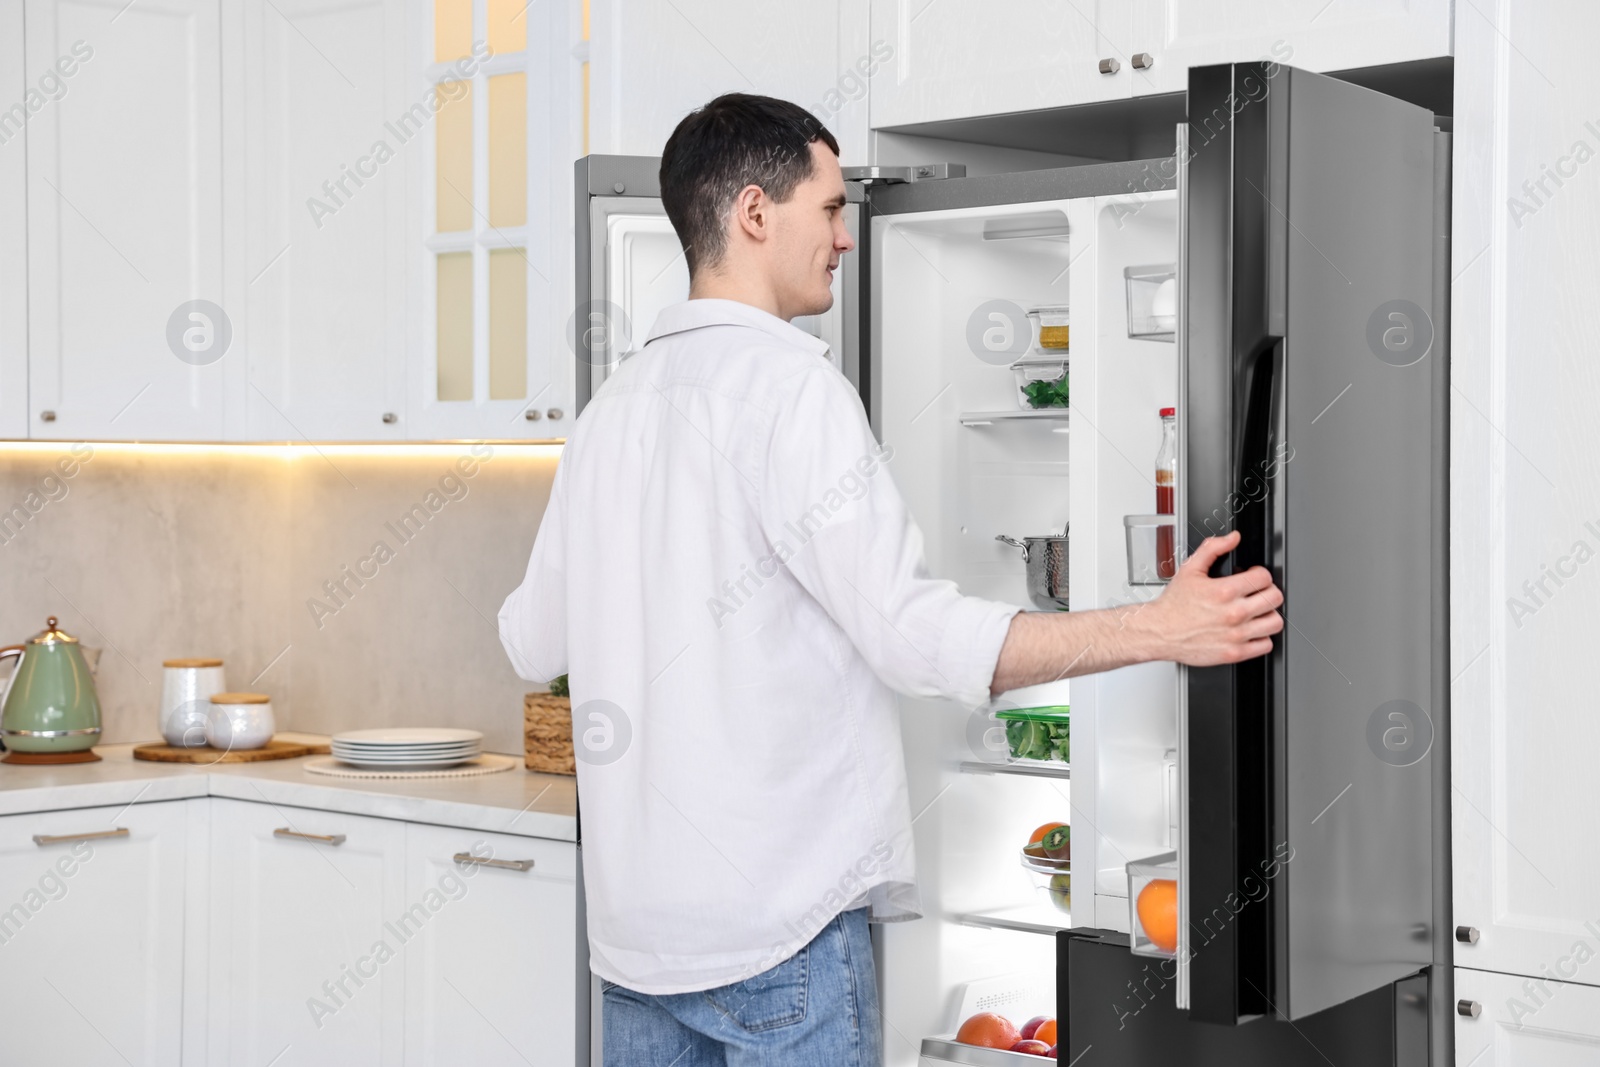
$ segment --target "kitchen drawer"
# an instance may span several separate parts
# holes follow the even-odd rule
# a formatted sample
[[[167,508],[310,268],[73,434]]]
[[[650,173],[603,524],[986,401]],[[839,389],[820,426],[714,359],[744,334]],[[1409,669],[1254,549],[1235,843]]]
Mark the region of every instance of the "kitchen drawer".
[[[406,829],[406,899],[423,902],[430,916],[406,950],[406,1065],[473,1064],[477,1067],[575,1063],[579,1030],[588,1016],[578,1012],[578,991],[588,989],[587,957],[579,951],[577,846],[567,843],[409,823]]]

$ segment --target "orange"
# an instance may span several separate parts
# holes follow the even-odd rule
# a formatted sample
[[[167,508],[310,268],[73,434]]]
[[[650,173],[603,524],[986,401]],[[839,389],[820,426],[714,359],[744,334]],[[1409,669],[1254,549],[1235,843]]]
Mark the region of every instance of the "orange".
[[[1162,951],[1173,952],[1177,951],[1178,931],[1178,902],[1176,881],[1168,879],[1158,879],[1150,882],[1140,891],[1136,903],[1137,915],[1146,935]]]
[[[1039,826],[1028,839],[1024,849],[1025,854],[1043,858],[1045,854],[1042,848],[1037,849],[1029,847],[1041,841],[1046,834],[1058,827],[1069,825],[1063,822],[1050,822]]]
[[[1042,1042],[1046,1045],[1053,1046],[1057,1044],[1057,1020],[1050,1019],[1039,1026],[1033,1035],[1033,1039]]]
[[[975,1046],[1009,1050],[1020,1039],[1016,1027],[1004,1017],[994,1013],[985,1012],[974,1015],[963,1022],[955,1037],[957,1042]]]

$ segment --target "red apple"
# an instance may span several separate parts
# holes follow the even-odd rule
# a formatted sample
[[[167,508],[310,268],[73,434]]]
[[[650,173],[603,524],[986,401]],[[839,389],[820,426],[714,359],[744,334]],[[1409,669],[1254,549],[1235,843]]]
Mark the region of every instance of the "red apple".
[[[1020,1040],[1010,1047],[1010,1051],[1017,1053],[1024,1053],[1039,1056],[1048,1056],[1051,1047],[1040,1041],[1028,1039],[1030,1040]]]
[[[1046,1058],[1058,1058],[1057,1046],[1051,1046],[1049,1050],[1046,1054]]]
[[[1040,1026],[1051,1018],[1047,1016],[1036,1016],[1026,1022],[1019,1030],[1019,1039],[1024,1040],[1033,1039]]]

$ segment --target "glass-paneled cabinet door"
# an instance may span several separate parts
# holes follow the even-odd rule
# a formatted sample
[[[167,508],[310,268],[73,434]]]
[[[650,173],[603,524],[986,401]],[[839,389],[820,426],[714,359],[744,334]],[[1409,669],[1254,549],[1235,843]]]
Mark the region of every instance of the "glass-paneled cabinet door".
[[[582,149],[582,17],[577,3],[525,4],[520,0],[413,0],[420,113],[413,164],[407,361],[412,384],[409,437],[427,439],[564,438],[575,418],[568,324],[571,308],[571,161]]]

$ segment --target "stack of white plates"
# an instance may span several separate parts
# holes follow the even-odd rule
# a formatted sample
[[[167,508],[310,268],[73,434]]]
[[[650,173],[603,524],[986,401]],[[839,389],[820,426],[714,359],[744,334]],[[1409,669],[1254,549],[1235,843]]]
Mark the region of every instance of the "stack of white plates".
[[[362,767],[375,768],[436,768],[453,766],[476,758],[481,753],[482,733],[474,730],[441,728],[385,728],[348,731],[331,737],[331,754],[342,762]]]

